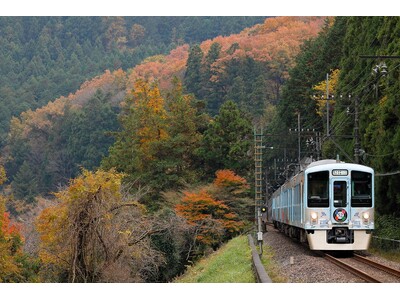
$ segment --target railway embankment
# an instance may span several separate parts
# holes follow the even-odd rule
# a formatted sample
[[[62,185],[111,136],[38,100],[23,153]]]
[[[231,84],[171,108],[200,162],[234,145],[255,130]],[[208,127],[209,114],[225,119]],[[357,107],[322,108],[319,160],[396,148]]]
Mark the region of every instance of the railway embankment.
[[[173,283],[253,283],[257,282],[252,269],[252,254],[246,236],[238,236],[224,245],[218,250],[197,262],[192,266],[188,267],[187,271],[181,276],[174,280]]]

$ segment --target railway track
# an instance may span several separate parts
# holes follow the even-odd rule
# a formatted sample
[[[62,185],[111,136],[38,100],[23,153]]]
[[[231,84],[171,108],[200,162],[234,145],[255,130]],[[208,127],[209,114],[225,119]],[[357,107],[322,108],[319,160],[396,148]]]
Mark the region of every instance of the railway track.
[[[327,253],[323,253],[322,256],[326,259],[338,266],[348,271],[369,283],[396,282],[400,282],[400,271],[381,264],[364,257],[360,255],[354,253],[352,257],[344,258],[338,258],[331,255]]]
[[[385,266],[375,261],[382,260],[385,265],[385,260],[380,259],[373,260],[365,255],[359,255],[355,250],[354,252],[348,251],[331,251],[311,251],[306,244],[302,244],[296,243],[302,248],[307,249],[309,253],[312,253],[320,259],[324,258],[320,261],[326,260],[324,267],[318,267],[324,265],[316,259],[310,264],[314,267],[309,269],[310,270],[308,274],[301,273],[302,267],[297,270],[298,274],[294,274],[295,266],[301,261],[305,261],[313,256],[308,254],[300,258],[297,254],[288,253],[282,260],[284,263],[290,258],[288,257],[293,255],[295,260],[294,265],[290,267],[292,279],[293,277],[295,283],[298,279],[303,280],[307,280],[307,282],[339,282],[337,278],[341,278],[341,282],[362,282],[377,283],[381,282],[386,283],[400,283],[400,267],[396,267],[395,269],[388,267],[391,263],[387,262]],[[272,224],[267,224],[268,231],[265,236],[265,238],[269,237],[273,233],[279,233],[279,230],[275,229]],[[328,271],[319,277],[317,276],[308,276],[314,271],[317,275],[320,268],[329,268],[329,273]],[[346,270],[346,272],[340,272],[340,276],[336,269],[329,267],[328,263],[333,263]],[[280,246],[278,251],[284,251]],[[360,254],[366,253],[361,250]],[[337,277],[331,274],[336,273]],[[287,242],[283,240],[281,243]],[[282,234],[282,236],[288,237],[287,236]]]

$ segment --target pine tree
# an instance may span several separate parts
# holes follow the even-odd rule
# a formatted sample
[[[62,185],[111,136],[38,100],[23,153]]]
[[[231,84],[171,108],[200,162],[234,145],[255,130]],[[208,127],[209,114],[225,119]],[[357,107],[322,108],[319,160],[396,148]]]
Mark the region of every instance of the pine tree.
[[[208,129],[205,131],[202,146],[199,150],[200,156],[204,159],[207,173],[212,174],[219,169],[229,169],[241,174],[246,174],[250,171],[251,165],[251,159],[248,155],[251,146],[252,130],[251,122],[237,106],[233,101],[226,101],[221,107],[219,113],[209,125]]]
[[[167,97],[166,106],[168,114],[167,120],[168,126],[168,134],[169,138],[162,143],[163,161],[169,165],[170,170],[168,171],[169,177],[176,176],[175,182],[172,181],[167,185],[173,188],[180,186],[184,183],[197,181],[197,172],[195,171],[196,161],[195,150],[199,147],[202,135],[199,132],[199,126],[197,118],[198,111],[193,105],[195,98],[191,95],[187,95],[183,94],[182,83],[175,79],[173,88]]]
[[[251,103],[248,103],[248,96],[246,92],[246,87],[245,82],[241,76],[236,76],[233,80],[232,86],[230,88],[226,96],[227,100],[231,100],[235,102],[238,106],[247,111],[251,111]]]
[[[35,198],[39,193],[38,181],[36,177],[36,174],[29,165],[27,161],[25,161],[20,168],[18,172],[14,177],[12,185],[13,191],[16,198],[24,200],[29,203],[35,202]]]
[[[219,91],[220,87],[219,83],[215,81],[218,75],[218,71],[214,69],[217,67],[213,65],[217,60],[220,56],[220,52],[222,47],[219,43],[212,43],[208,52],[205,58],[204,63],[202,67],[202,82],[198,97],[202,99],[206,99],[210,102],[215,102],[221,95]]]
[[[185,87],[189,93],[193,93],[196,97],[202,99],[199,97],[202,83],[203,76],[202,73],[202,67],[203,53],[199,45],[194,45],[190,50],[189,55],[186,66],[186,70],[184,78]]]

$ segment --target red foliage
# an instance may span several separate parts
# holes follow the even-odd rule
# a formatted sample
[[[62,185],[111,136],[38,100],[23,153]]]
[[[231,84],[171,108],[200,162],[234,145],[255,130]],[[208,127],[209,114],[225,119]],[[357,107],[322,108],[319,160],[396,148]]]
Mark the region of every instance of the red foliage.
[[[237,187],[248,188],[249,186],[247,183],[246,179],[243,178],[237,175],[231,170],[218,170],[216,173],[216,179],[214,180],[214,184],[218,187]]]
[[[196,236],[196,240],[201,243],[207,245],[212,245],[219,242],[222,237],[227,234],[233,234],[239,231],[243,225],[243,222],[237,220],[237,215],[230,210],[228,206],[221,201],[214,199],[206,190],[201,190],[199,193],[193,193],[185,192],[184,197],[181,204],[176,205],[175,209],[177,214],[185,218],[189,224],[196,226],[198,228],[198,232]]]
[[[183,45],[171,51],[169,55],[165,56],[157,56],[155,60],[148,59],[143,63],[133,68],[131,73],[128,79],[128,88],[132,88],[136,80],[140,78],[145,79],[151,81],[158,81],[159,89],[165,90],[171,88],[171,80],[173,76],[177,76],[178,78],[183,79],[184,72],[186,63],[188,56],[189,45]]]
[[[10,215],[7,211],[3,213],[3,217],[0,221],[2,233],[2,235],[7,236],[13,236],[20,235],[20,229],[21,229],[19,224],[11,223],[10,219]]]

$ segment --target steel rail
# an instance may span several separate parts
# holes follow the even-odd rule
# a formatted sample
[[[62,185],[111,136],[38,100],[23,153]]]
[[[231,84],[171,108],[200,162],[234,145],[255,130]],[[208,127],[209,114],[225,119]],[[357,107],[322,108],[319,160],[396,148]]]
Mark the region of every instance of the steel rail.
[[[380,283],[382,282],[376,279],[377,278],[372,277],[364,272],[353,267],[332,256],[328,254],[324,253],[324,258],[328,260],[341,268],[342,268],[348,271],[364,280],[369,283]]]
[[[354,253],[353,255],[354,259],[355,259],[361,262],[369,265],[376,268],[381,270],[387,273],[396,277],[400,278],[400,271],[387,266],[381,264],[364,257],[360,255]]]

